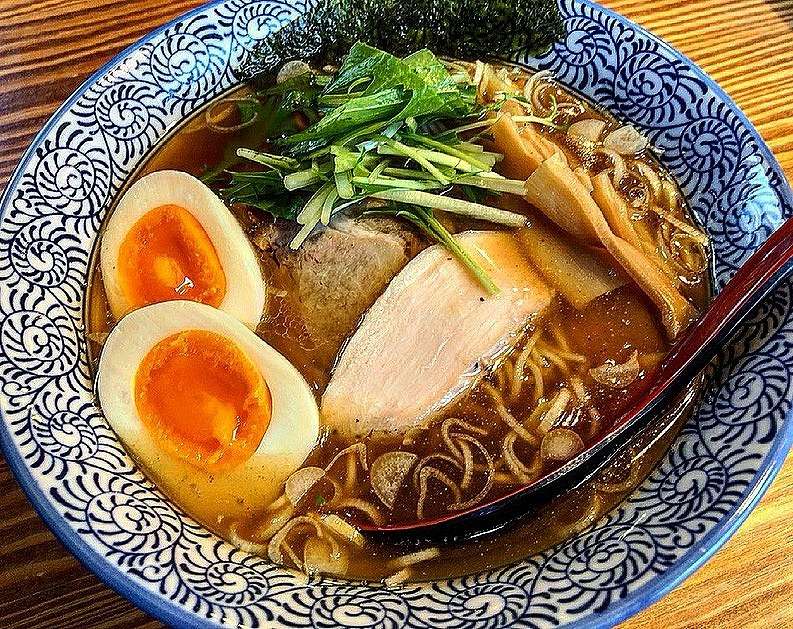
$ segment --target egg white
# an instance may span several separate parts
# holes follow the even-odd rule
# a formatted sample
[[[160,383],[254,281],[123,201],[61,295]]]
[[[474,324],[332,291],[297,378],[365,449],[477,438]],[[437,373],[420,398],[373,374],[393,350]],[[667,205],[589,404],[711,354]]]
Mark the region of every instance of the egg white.
[[[108,336],[100,358],[97,385],[99,401],[106,417],[126,447],[163,491],[189,513],[205,523],[220,525],[225,517],[235,519],[258,512],[278,496],[285,479],[303,463],[318,439],[319,417],[316,401],[307,383],[291,363],[237,320],[223,312],[203,304],[187,301],[170,301],[143,307],[124,317]],[[152,347],[165,338],[184,330],[204,330],[220,334],[238,347],[261,373],[272,395],[272,416],[263,438],[254,453],[245,461],[229,470],[210,473],[174,456],[159,447],[141,420],[135,403],[135,378],[139,365]]]
[[[133,309],[124,293],[118,265],[120,247],[129,231],[142,216],[160,206],[172,204],[183,208],[190,212],[202,226],[213,245],[226,278],[226,293],[218,307],[253,329],[258,325],[264,310],[266,295],[266,288],[255,252],[240,225],[224,204],[203,182],[184,172],[168,170],[150,173],[138,180],[125,192],[112,214],[102,237],[100,261],[104,287],[113,316],[118,320]]]

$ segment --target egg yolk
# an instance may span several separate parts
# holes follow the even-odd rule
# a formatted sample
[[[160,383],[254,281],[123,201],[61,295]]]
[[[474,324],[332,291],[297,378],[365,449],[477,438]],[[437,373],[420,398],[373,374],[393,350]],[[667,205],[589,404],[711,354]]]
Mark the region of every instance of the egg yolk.
[[[126,235],[119,249],[118,265],[121,283],[131,310],[150,304],[177,299],[187,299],[218,307],[226,294],[226,277],[213,244],[199,221],[185,208],[174,205],[163,205],[148,212],[135,223]]]
[[[272,407],[270,391],[262,375],[240,348],[219,334],[203,330],[186,330],[158,341],[142,360],[135,377],[135,398],[137,410],[144,425],[160,448],[201,468],[212,470],[228,469],[248,459],[258,446],[270,422]]]

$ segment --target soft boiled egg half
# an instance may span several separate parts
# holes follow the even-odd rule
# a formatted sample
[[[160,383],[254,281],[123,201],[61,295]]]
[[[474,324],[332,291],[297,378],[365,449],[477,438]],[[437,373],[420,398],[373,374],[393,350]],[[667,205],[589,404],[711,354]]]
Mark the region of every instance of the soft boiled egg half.
[[[140,308],[121,319],[107,338],[99,362],[97,391],[104,414],[125,445],[164,491],[189,512],[210,524],[246,516],[261,510],[279,495],[284,480],[301,465],[317,441],[319,422],[317,405],[310,387],[289,361],[229,314],[206,305],[188,301],[169,301]]]
[[[204,303],[223,310],[253,329],[257,326],[264,310],[265,286],[256,256],[240,225],[223,203],[204,183],[184,172],[165,170],[151,173],[136,181],[124,194],[111,216],[102,239],[100,258],[103,281],[110,309],[116,321],[137,308],[159,302],[182,299]]]

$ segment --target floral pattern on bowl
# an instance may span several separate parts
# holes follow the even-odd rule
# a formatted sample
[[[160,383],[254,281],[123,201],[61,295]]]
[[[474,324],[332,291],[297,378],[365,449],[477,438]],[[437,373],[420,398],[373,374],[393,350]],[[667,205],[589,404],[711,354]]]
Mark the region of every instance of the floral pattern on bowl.
[[[192,112],[236,83],[231,71],[262,37],[306,8],[301,0],[226,0],[204,6],[163,27],[119,55],[84,84],[49,121],[23,159],[2,200],[0,230],[0,407],[4,416],[0,437],[7,460],[41,515],[70,549],[105,581],[153,615],[177,626],[418,627],[478,628],[555,626],[570,623],[608,626],[656,600],[709,557],[746,516],[783,461],[793,439],[791,408],[793,373],[793,297],[790,282],[782,286],[710,368],[712,385],[701,405],[651,476],[621,505],[579,535],[519,564],[454,580],[387,588],[327,579],[312,582],[241,551],[214,536],[170,504],[132,463],[94,403],[82,322],[83,297],[91,253],[102,218],[120,187],[160,139]],[[640,28],[586,0],[562,0],[567,36],[543,57],[516,59],[534,69],[550,69],[559,80],[645,131],[686,194],[692,208],[715,242],[715,281],[721,286],[748,255],[793,211],[791,192],[774,158],[730,99],[687,59]]]

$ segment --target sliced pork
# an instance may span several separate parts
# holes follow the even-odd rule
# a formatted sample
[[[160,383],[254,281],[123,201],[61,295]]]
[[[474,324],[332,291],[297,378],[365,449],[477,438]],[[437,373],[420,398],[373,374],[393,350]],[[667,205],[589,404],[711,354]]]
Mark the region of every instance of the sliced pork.
[[[500,290],[496,296],[488,296],[466,268],[443,247],[436,245],[420,253],[393,280],[369,310],[342,352],[322,400],[322,414],[326,424],[349,437],[359,437],[374,432],[403,431],[428,419],[473,385],[485,368],[514,343],[526,326],[550,304],[552,291],[526,261],[516,238],[509,233],[483,231],[459,234],[459,242],[488,273]]]

